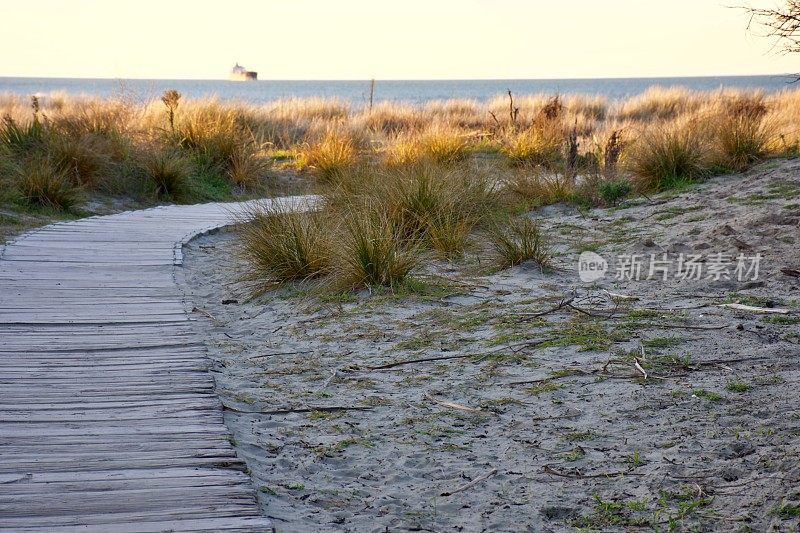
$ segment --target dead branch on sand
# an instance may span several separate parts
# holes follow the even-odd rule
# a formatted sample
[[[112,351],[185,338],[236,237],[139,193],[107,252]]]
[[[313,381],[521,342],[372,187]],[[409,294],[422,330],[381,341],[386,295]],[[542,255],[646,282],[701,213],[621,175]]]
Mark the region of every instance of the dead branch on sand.
[[[474,480],[449,492],[445,492],[441,493],[441,496],[450,496],[457,493],[465,491],[497,474],[498,470],[495,468],[491,470],[491,471],[484,475],[474,479]]]

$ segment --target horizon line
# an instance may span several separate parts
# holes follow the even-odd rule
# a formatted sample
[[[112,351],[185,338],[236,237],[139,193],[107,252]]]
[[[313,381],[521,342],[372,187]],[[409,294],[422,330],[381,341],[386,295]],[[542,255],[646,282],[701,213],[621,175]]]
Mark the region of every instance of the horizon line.
[[[381,82],[416,82],[437,81],[448,82],[471,81],[580,81],[636,79],[672,79],[683,78],[687,79],[753,77],[798,77],[798,73],[784,72],[782,73],[726,74],[682,75],[629,76],[584,77],[500,78],[483,77],[473,78],[273,78],[266,78],[251,81],[264,82],[349,82],[357,81],[366,82],[372,81]],[[0,79],[42,79],[89,80],[132,81],[222,81],[236,83],[242,83],[239,81],[235,81],[224,78],[198,78],[120,77],[55,76],[0,75]]]

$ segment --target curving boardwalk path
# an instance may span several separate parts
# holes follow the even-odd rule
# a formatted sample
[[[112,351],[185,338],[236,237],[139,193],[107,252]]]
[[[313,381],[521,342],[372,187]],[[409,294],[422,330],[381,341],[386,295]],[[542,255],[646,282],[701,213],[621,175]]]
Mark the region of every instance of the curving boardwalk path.
[[[209,204],[193,206],[170,206],[51,225],[24,236],[5,247],[0,256],[0,531],[97,531],[108,532],[213,531],[272,531],[269,520],[260,516],[252,483],[231,445],[202,343],[194,335],[191,313],[175,280],[181,275],[181,246],[194,236],[231,223],[230,204]],[[281,200],[304,205],[305,197]]]

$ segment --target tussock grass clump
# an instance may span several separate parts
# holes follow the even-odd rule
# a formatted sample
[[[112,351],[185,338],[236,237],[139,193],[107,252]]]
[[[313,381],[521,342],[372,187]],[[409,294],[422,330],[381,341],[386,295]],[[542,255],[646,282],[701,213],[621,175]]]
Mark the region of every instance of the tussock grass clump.
[[[50,131],[47,149],[50,157],[58,169],[64,174],[74,180],[76,184],[86,187],[96,186],[104,173],[109,171],[113,163],[112,149],[107,139],[97,134],[69,135],[71,134]]]
[[[418,262],[418,253],[414,245],[408,245],[396,223],[379,206],[370,206],[350,212],[347,217],[343,239],[340,244],[342,255],[339,272],[339,276],[342,281],[352,286],[367,285],[393,287],[403,282]]]
[[[235,185],[242,187],[251,186],[258,182],[264,170],[264,164],[258,157],[259,148],[254,134],[246,126],[242,111],[236,108],[222,105],[214,101],[210,101],[184,109],[182,113],[174,118],[174,132],[168,136],[173,138],[178,146],[191,154],[197,165],[201,167],[207,172],[219,174]]]
[[[243,279],[257,284],[258,288],[293,281],[314,279],[322,276],[330,271],[331,261],[329,228],[323,223],[323,216],[319,213],[295,213],[281,207],[277,204],[258,204],[242,214],[242,219],[247,221],[239,227],[240,243],[239,254],[247,266],[247,271]]]
[[[438,165],[425,161],[414,165],[391,169],[361,166],[342,175],[341,179],[325,190],[326,206],[336,212],[352,212],[354,204],[372,205],[383,210],[395,225],[399,236],[404,242],[425,246],[430,245],[443,257],[454,258],[461,254],[470,231],[483,220],[485,213],[497,207],[498,196],[485,179],[480,176],[462,169]]]
[[[461,206],[454,202],[448,202],[429,217],[426,223],[428,237],[433,248],[444,259],[456,259],[462,256],[466,247],[468,239],[472,231],[481,220],[482,216],[476,207]]]
[[[526,205],[530,207],[570,202],[576,193],[576,186],[575,179],[561,174],[549,174],[540,172],[518,171],[511,175],[506,184],[507,190],[516,198],[520,200]]]
[[[710,97],[707,93],[699,93],[691,91],[683,87],[667,87],[655,86],[648,89],[641,94],[628,99],[619,104],[616,113],[620,121],[636,121],[640,122],[658,120],[672,120],[687,114],[695,112],[704,106]]]
[[[87,133],[95,134],[107,137],[118,137],[128,134],[136,111],[126,102],[118,99],[102,100],[92,100],[80,99],[69,110],[64,109],[50,118],[54,128],[72,135],[79,135]]]
[[[2,119],[2,126],[0,126],[0,142],[14,152],[21,153],[28,152],[40,147],[44,143],[45,131],[44,127],[36,116],[31,120],[21,124],[14,119],[10,114],[5,114]]]
[[[509,218],[501,221],[495,221],[489,232],[490,241],[496,255],[500,268],[508,268],[530,260],[542,268],[549,267],[551,260],[551,253],[544,237],[538,226],[531,220],[527,218]]]
[[[175,150],[165,149],[146,151],[142,156],[141,165],[145,173],[146,178],[151,186],[156,197],[176,201],[186,200],[190,194],[190,179],[192,171],[192,166],[185,156]]]
[[[80,200],[80,190],[46,158],[36,157],[27,161],[16,169],[16,175],[14,181],[17,193],[23,202],[32,205],[66,211],[73,209]]]
[[[388,168],[396,168],[416,166],[430,164],[441,166],[451,166],[463,161],[469,156],[471,149],[469,135],[460,130],[447,126],[437,124],[419,133],[401,133],[391,138],[386,149],[384,162]]]
[[[429,124],[431,119],[430,115],[412,105],[392,102],[379,102],[367,113],[361,115],[357,120],[367,128],[372,131],[391,135],[395,135],[401,132],[412,132],[419,131]]]
[[[408,162],[417,163],[426,159],[438,165],[452,165],[464,160],[470,153],[469,137],[463,132],[455,128],[437,124],[427,129],[412,141],[416,144],[415,158]]]
[[[423,159],[422,152],[418,143],[416,134],[399,134],[390,139],[384,152],[384,162],[387,168],[392,169],[397,169],[405,167],[409,167],[420,163]]]
[[[231,155],[227,165],[227,177],[233,185],[244,189],[254,187],[258,184],[260,178],[266,170],[266,164],[263,159],[259,156],[255,147],[249,143],[240,143],[237,148]]]
[[[404,238],[412,241],[428,239],[435,250],[445,258],[455,258],[463,252],[469,233],[497,203],[497,197],[485,180],[469,172],[430,164],[413,167],[385,175],[383,179],[390,184],[386,193],[376,200],[384,202],[386,210],[397,224]]]
[[[384,205],[387,212],[395,222],[403,238],[409,240],[416,240],[423,237],[427,230],[427,223],[441,207],[445,200],[447,176],[438,174],[438,168],[427,164],[386,174],[383,177],[388,185],[384,198],[376,197],[375,201]]]
[[[768,109],[761,95],[750,97],[743,96],[733,99],[725,104],[716,122],[716,138],[719,150],[718,162],[722,167],[733,170],[742,170],[764,157],[767,153],[768,145],[774,137],[775,129],[772,122],[765,120]]]
[[[215,101],[199,102],[193,106],[186,107],[174,120],[175,139],[181,148],[188,149],[207,154],[210,159],[220,161],[225,161],[230,153],[227,141],[237,137],[237,115],[233,109],[224,106]]]
[[[395,221],[378,205],[355,206],[348,212],[343,213],[345,222],[341,242],[337,243],[340,256],[336,274],[342,282],[350,286],[359,286],[363,285],[392,287],[401,284],[417,264],[419,259],[418,248],[403,237],[402,232]]]
[[[266,105],[266,113],[272,119],[285,119],[291,121],[313,120],[318,119],[329,121],[342,121],[348,119],[350,112],[350,104],[345,100],[338,98],[330,98],[313,97],[309,98],[291,98],[278,100]]]
[[[352,169],[358,163],[358,155],[355,144],[351,138],[336,130],[329,130],[318,143],[308,144],[301,150],[298,161],[301,168],[309,168],[318,179],[324,183],[336,182],[345,173]]]
[[[501,142],[501,151],[514,166],[540,166],[553,169],[563,158],[564,134],[560,121],[543,119],[538,121],[529,127],[521,130],[511,130],[507,132]]]
[[[706,177],[711,173],[712,153],[712,138],[707,130],[694,120],[680,124],[673,124],[661,126],[645,131],[641,135],[631,146],[626,158],[627,168],[634,174],[634,183],[639,190],[662,190],[688,183]]]

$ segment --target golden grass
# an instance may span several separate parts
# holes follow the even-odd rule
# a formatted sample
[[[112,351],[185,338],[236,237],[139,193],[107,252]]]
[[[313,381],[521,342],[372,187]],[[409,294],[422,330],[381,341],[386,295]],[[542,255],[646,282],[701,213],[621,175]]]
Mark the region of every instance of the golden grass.
[[[110,142],[103,136],[91,133],[55,136],[49,144],[49,155],[58,170],[73,180],[76,184],[87,187],[91,187],[97,184],[109,167],[108,162],[113,156],[113,149]]]
[[[205,191],[209,186],[224,197],[224,190],[256,189],[267,181],[272,164],[292,168],[322,184],[346,180],[365,165],[369,172],[429,164],[444,167],[487,165],[520,196],[545,203],[570,197],[570,183],[554,176],[603,173],[607,179],[633,178],[640,187],[663,188],[676,181],[696,179],[713,172],[742,169],[768,156],[800,154],[800,90],[788,90],[773,94],[727,90],[700,92],[678,87],[655,87],[621,102],[594,95],[513,95],[513,110],[507,94],[482,103],[464,99],[439,100],[422,105],[379,101],[371,110],[340,99],[320,98],[282,100],[259,106],[208,99],[171,99],[168,107],[160,98],[141,104],[124,98],[102,99],[53,94],[40,97],[33,108],[31,98],[0,94],[0,142],[17,168],[32,157],[47,159],[57,171],[85,190],[145,190],[152,180],[144,174],[141,153],[151,150],[160,155],[176,148],[191,166],[192,191]],[[115,182],[139,176],[146,182],[122,188]],[[546,170],[550,178],[531,178],[536,167]],[[526,167],[527,177],[521,178],[507,167]],[[619,142],[610,150],[609,140],[616,131]],[[197,179],[212,183],[195,187]],[[272,153],[289,154],[272,160]]]
[[[711,93],[696,92],[682,87],[667,87],[653,86],[641,94],[626,100],[618,105],[615,114],[619,120],[640,122],[658,120],[671,120],[697,111],[704,107],[712,97]]]
[[[315,279],[329,272],[331,260],[330,245],[330,234],[319,213],[294,213],[274,205],[257,204],[242,214],[244,223],[240,225],[238,253],[243,260],[247,269],[243,278],[253,284],[256,294],[273,284],[282,284],[290,281]]]
[[[776,128],[774,121],[765,117],[768,111],[763,95],[758,95],[736,97],[725,103],[715,122],[717,145],[718,150],[717,163],[724,168],[734,170],[742,170],[767,155],[769,146],[774,141]]]
[[[504,187],[514,197],[522,201],[523,205],[530,207],[566,202],[570,202],[576,193],[575,179],[565,175],[546,173],[539,170],[528,170],[524,169],[513,173],[508,177]]]
[[[358,163],[358,154],[353,139],[339,131],[335,129],[330,129],[321,140],[315,143],[309,143],[300,149],[298,164],[300,168],[309,169],[321,182],[328,183],[336,181],[346,172],[353,168]]]
[[[419,259],[418,251],[414,243],[410,243],[403,237],[402,230],[381,205],[368,203],[366,204],[355,204],[349,209],[343,212],[344,228],[338,243],[338,251],[337,276],[341,283],[355,287],[364,285],[394,287],[403,282],[417,264]]]
[[[710,124],[698,124],[696,120],[686,120],[680,122],[661,124],[657,127],[644,130],[632,144],[626,156],[626,167],[634,175],[634,182],[640,191],[660,190],[683,185],[707,176],[711,173],[713,160],[713,139],[709,132]]]
[[[514,166],[541,166],[550,168],[556,165],[563,157],[562,151],[564,147],[565,136],[560,122],[547,120],[537,122],[522,130],[511,130],[505,133],[501,141],[501,151]]]

